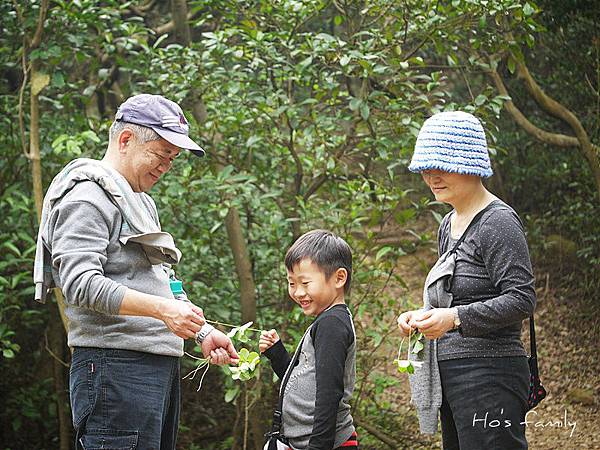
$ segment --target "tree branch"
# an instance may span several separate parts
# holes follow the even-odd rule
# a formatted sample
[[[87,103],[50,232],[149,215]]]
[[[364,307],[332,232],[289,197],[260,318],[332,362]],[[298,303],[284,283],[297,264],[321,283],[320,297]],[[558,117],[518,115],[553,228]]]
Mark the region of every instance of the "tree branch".
[[[305,202],[327,181],[329,177],[327,173],[323,173],[312,179],[310,186],[307,189],[303,196]]]
[[[386,433],[385,432],[355,416],[353,418],[354,422],[357,426],[362,428],[370,434],[382,442],[394,449],[398,448],[398,440],[396,436],[391,436]]]
[[[580,144],[577,138],[562,134],[549,132],[538,127],[529,121],[521,111],[519,110],[511,99],[504,102],[504,106],[507,112],[512,116],[516,123],[528,133],[538,140],[547,144],[562,147],[579,147]],[[500,95],[509,96],[508,91],[501,77],[495,69],[488,73],[495,85]]]
[[[543,110],[558,118],[570,126],[580,144],[579,146],[584,156],[587,160],[595,180],[596,187],[600,199],[600,160],[599,158],[600,148],[592,143],[587,132],[575,114],[563,105],[544,92],[531,75],[525,63],[517,59],[517,72],[519,77],[524,80],[526,88]]]
[[[169,33],[175,29],[176,25],[175,21],[173,20],[172,20],[164,24],[160,25],[153,29],[154,33],[158,36],[163,35],[161,34]],[[188,21],[192,20],[194,18],[194,14],[190,12],[187,13],[186,20]]]
[[[28,144],[25,133],[24,115],[23,102],[24,93],[28,80],[28,69],[26,63],[26,39],[23,37],[22,69],[23,73],[23,80],[19,92],[18,113],[18,117],[20,133],[20,138],[23,152],[25,156],[30,160],[31,156],[27,148]]]
[[[47,15],[49,4],[49,0],[42,0],[39,12],[38,21],[35,33],[30,46],[31,49],[35,49],[40,45],[42,37],[45,22]]]
[[[287,113],[284,113],[289,130],[289,139],[287,147],[294,161],[296,168],[296,173],[294,177],[294,195],[299,195],[301,189],[302,181],[304,174],[303,167],[295,148],[294,139],[294,129],[292,126]]]
[[[546,112],[567,123],[575,133],[582,146],[589,145],[593,148],[595,152],[599,152],[600,148],[591,142],[587,133],[578,118],[567,108],[544,92],[531,75],[525,63],[517,60],[517,70],[518,76],[524,80],[528,91],[536,101]]]

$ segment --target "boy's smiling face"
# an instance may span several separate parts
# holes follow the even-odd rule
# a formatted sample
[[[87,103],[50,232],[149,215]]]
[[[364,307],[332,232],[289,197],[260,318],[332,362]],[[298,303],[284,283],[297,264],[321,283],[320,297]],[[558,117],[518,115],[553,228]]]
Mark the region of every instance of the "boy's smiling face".
[[[294,301],[302,308],[305,315],[317,316],[332,305],[344,303],[344,287],[347,277],[347,273],[345,269],[339,268],[327,279],[323,270],[309,259],[303,259],[297,264],[293,266],[292,271],[288,270],[288,291],[290,298]]]

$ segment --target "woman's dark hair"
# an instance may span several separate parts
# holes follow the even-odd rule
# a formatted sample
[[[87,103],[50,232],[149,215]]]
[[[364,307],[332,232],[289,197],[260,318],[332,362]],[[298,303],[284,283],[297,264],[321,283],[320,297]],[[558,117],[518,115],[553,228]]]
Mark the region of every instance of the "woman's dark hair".
[[[287,269],[292,272],[294,266],[305,259],[312,261],[315,264],[324,272],[326,279],[330,278],[334,272],[340,268],[346,269],[347,273],[347,278],[344,288],[345,294],[349,292],[351,284],[352,262],[352,252],[350,247],[345,240],[331,232],[326,230],[317,229],[306,233],[299,237],[289,249],[286,254],[284,262]]]

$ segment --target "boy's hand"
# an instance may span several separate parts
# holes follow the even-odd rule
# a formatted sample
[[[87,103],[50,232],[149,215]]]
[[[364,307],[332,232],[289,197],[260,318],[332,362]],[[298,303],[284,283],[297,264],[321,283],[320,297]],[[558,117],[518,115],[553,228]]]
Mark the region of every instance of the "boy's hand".
[[[276,343],[280,340],[280,338],[275,329],[272,329],[268,331],[261,331],[259,342],[259,351],[262,353],[269,349]]]

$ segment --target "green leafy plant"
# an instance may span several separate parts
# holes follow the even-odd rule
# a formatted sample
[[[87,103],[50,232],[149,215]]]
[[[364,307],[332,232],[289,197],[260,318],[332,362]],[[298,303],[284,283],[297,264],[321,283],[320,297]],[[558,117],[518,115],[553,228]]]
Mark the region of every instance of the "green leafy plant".
[[[423,334],[419,332],[415,333],[411,331],[408,337],[408,343],[406,359],[401,359],[401,356],[403,344],[406,338],[403,338],[398,349],[398,357],[393,361],[400,373],[404,373],[413,374],[415,368],[420,368],[424,362],[411,359],[411,354],[418,358],[424,348],[424,344],[423,342],[424,338]]]
[[[261,360],[260,355],[256,352],[252,352],[245,348],[243,348],[238,352],[240,359],[237,367],[228,367],[233,380],[247,381],[255,377],[259,373],[258,366]]]
[[[258,373],[257,367],[260,362],[260,355],[256,352],[251,351],[246,348],[241,348],[238,353],[240,358],[237,366],[230,367],[226,367],[233,380],[247,381],[255,377]],[[239,326],[216,321],[206,320],[206,322],[216,325],[232,328],[227,336],[242,343],[248,343],[252,339],[245,333],[249,332],[260,333],[260,329],[251,328],[253,322],[251,321]],[[186,352],[185,354],[197,361],[196,367],[183,378],[193,380],[198,373],[202,370],[197,391],[200,391],[203,380],[210,367],[210,358],[200,358]],[[234,398],[238,391],[233,394]]]

